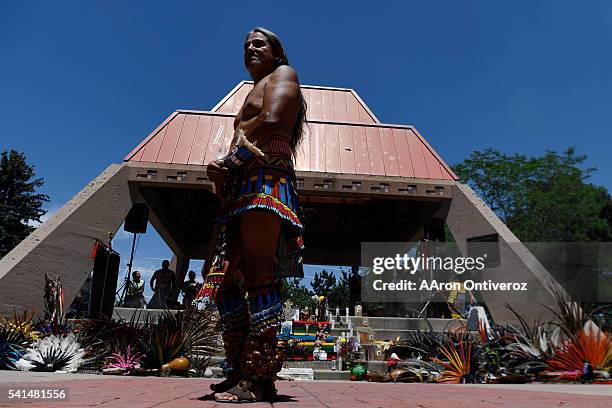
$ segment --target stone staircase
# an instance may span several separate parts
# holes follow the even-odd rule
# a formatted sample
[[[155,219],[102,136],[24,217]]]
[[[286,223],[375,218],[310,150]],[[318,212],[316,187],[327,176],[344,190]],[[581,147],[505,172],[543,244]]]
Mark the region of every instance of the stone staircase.
[[[442,332],[449,329],[458,329],[466,324],[465,319],[448,319],[430,318],[426,319],[416,318],[351,316],[349,321],[344,317],[335,320],[329,334],[333,336],[348,335],[352,332],[353,336],[372,344],[383,341],[406,337],[409,333],[417,331],[427,331]],[[332,370],[333,361],[289,361],[284,364],[288,367],[303,368],[313,368],[315,380],[348,380],[350,376],[349,371]],[[386,372],[386,362],[378,360],[361,361],[371,370]]]
[[[336,322],[333,329],[330,330],[330,334],[334,336],[342,335],[342,333],[349,334],[351,327],[354,333],[362,333],[366,334],[368,340],[373,341],[394,340],[405,337],[410,333],[418,330],[423,331],[427,331],[442,332],[448,329],[456,329],[466,324],[465,319],[450,319],[430,318],[426,319],[416,318],[384,317],[370,317],[350,316],[350,326],[344,317],[342,322]]]

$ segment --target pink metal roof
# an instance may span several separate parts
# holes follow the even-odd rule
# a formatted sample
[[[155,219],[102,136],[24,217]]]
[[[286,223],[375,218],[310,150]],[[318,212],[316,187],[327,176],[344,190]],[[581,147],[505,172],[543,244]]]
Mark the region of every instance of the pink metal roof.
[[[318,120],[327,121],[336,121],[358,123],[380,123],[364,102],[359,97],[356,92],[350,89],[322,87],[302,85],[301,89],[308,106],[307,113],[307,120],[312,121]],[[253,89],[253,83],[250,81],[242,81],[224,98],[211,110],[215,112],[237,114],[248,93]]]
[[[354,91],[345,89],[302,86],[303,92],[309,105],[306,133],[296,155],[296,169],[304,171],[385,176],[396,176],[427,179],[456,180],[454,173],[417,131],[413,127],[380,123]],[[210,112],[202,111],[176,111],[171,115],[125,158],[126,161],[203,165],[225,154],[232,137],[234,117],[253,84],[242,82]]]

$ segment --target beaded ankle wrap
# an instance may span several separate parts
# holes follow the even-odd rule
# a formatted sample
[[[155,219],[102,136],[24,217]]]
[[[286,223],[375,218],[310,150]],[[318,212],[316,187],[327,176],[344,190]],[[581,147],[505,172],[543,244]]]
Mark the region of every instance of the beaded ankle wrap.
[[[274,284],[257,288],[249,293],[249,303],[251,326],[251,333],[257,335],[262,333],[273,327],[278,327],[282,321],[283,306],[281,302],[280,293]]]
[[[224,345],[225,355],[227,361],[231,367],[234,374],[240,371],[240,360],[242,356],[244,341],[249,329],[245,327],[243,330],[227,330],[222,333],[222,337]]]
[[[277,347],[276,336],[257,336],[251,335],[245,343],[242,356],[240,360],[241,373],[244,378],[258,384],[263,387],[266,392],[272,392],[274,388],[273,384],[276,379],[276,375],[282,368],[284,356],[283,350]]]
[[[225,297],[222,291],[218,296],[216,303],[220,316],[219,323],[219,327],[222,331],[222,336],[226,359],[231,367],[230,377],[240,379],[240,360],[242,353],[244,341],[249,332],[250,321],[248,311],[247,303],[245,297]]]
[[[284,353],[278,348],[275,328],[279,326],[282,319],[282,305],[279,292],[276,285],[270,284],[253,289],[249,293],[249,306],[251,317],[251,324],[250,333],[245,343],[242,356],[240,360],[241,374],[243,378],[254,383],[263,388],[265,398],[273,398],[276,392],[274,385],[276,375],[282,368],[284,357]]]

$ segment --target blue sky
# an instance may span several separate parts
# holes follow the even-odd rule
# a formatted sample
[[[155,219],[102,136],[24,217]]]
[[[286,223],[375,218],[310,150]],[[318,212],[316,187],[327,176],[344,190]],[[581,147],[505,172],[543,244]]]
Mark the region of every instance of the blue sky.
[[[242,64],[242,43],[246,32],[255,25],[267,26],[282,37],[290,60],[304,84],[354,88],[383,122],[415,125],[450,165],[462,160],[474,150],[495,147],[507,153],[541,154],[545,149],[562,150],[571,145],[590,157],[587,164],[599,168],[591,181],[612,188],[611,134],[612,120],[612,1],[448,1],[426,2],[331,2],[232,2],[230,7],[208,2],[15,2],[3,5],[0,15],[0,148],[22,150],[46,182],[44,191],[51,196],[50,211],[59,208],[109,164],[119,161],[171,112],[179,108],[208,110],[240,80],[248,78]],[[151,269],[170,253],[152,235],[142,238],[137,260]],[[129,249],[129,239],[118,239],[118,247]]]

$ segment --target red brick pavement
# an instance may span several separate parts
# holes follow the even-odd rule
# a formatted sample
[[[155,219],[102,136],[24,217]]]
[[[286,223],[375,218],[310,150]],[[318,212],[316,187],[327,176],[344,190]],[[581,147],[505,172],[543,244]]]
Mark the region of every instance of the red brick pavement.
[[[276,384],[279,391],[279,400],[273,404],[263,403],[250,404],[255,407],[273,406],[282,408],[339,407],[345,408],[366,407],[467,408],[496,407],[546,408],[544,407],[608,408],[612,406],[612,396],[583,395],[559,392],[533,391],[510,389],[500,389],[486,386],[478,387],[459,385],[425,384],[382,384],[378,383],[329,381],[297,382],[280,381]],[[203,379],[119,377],[95,379],[67,379],[63,381],[50,381],[31,383],[0,383],[0,407],[70,407],[133,408],[156,407],[223,407],[227,408],[229,404],[216,403],[208,391],[213,380]],[[12,388],[23,388],[28,386],[47,389],[62,387],[69,389],[69,401],[16,403],[6,401],[7,389]],[[586,387],[608,387],[595,385]]]

